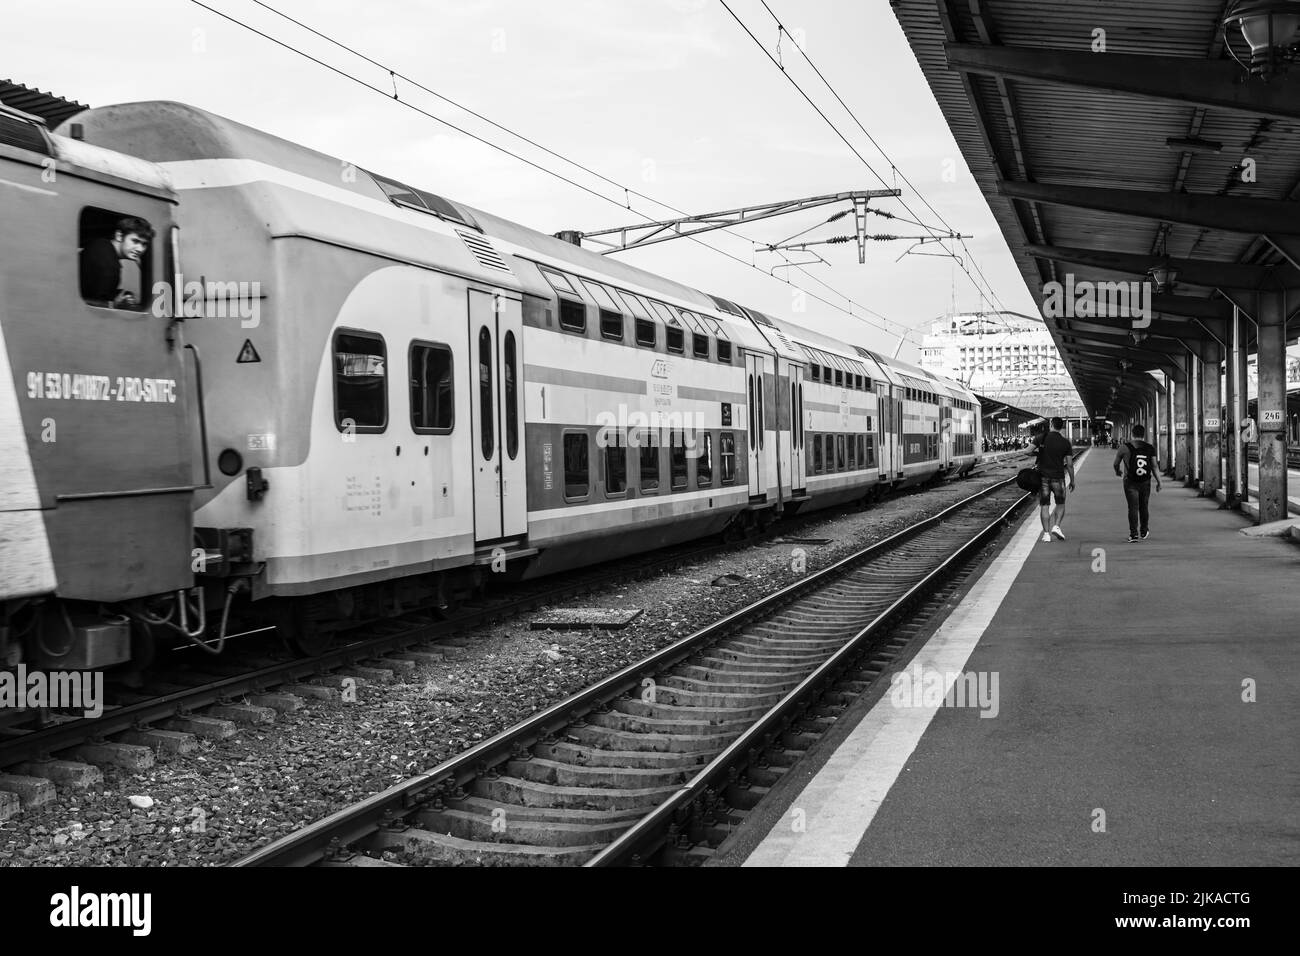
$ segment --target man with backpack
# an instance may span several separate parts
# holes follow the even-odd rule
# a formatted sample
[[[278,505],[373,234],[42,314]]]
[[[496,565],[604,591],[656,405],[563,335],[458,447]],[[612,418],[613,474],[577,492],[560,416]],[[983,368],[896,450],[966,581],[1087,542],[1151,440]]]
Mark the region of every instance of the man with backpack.
[[[1145,427],[1137,423],[1132,429],[1133,441],[1123,443],[1114,461],[1115,474],[1123,477],[1123,486],[1128,506],[1129,544],[1149,537],[1149,502],[1152,478],[1159,493],[1161,483],[1157,468],[1157,454],[1155,448],[1144,440]]]
[[[1065,515],[1067,493],[1066,478],[1068,473],[1069,480],[1068,491],[1074,491],[1075,477],[1072,444],[1062,433],[1066,423],[1059,416],[1050,420],[1050,429],[1032,443],[1042,481],[1039,493],[1040,515],[1043,532],[1041,541],[1051,543],[1053,536],[1065,541],[1065,536],[1061,528]],[[1054,515],[1052,506],[1053,498],[1056,506]]]

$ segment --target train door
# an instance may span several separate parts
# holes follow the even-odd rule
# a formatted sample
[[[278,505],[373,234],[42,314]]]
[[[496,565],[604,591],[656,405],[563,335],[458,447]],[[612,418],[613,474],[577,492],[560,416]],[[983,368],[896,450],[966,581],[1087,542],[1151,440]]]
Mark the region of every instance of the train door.
[[[761,356],[746,351],[747,392],[748,410],[748,477],[749,493],[751,497],[763,494],[764,480],[762,457],[765,445],[763,409],[763,368]]]
[[[788,376],[788,401],[790,405],[790,428],[788,434],[782,436],[782,450],[783,454],[782,471],[783,476],[788,475],[788,482],[793,496],[803,495],[806,485],[804,463],[803,435],[806,422],[803,410],[803,367],[786,361]]]
[[[479,290],[469,290],[469,342],[473,372],[471,409],[473,445],[475,541],[485,542],[526,533],[526,495],[522,382],[522,314],[520,301]]]
[[[946,471],[954,458],[954,430],[953,411],[952,407],[941,404],[939,422],[939,447],[938,451],[941,469]]]
[[[878,395],[877,433],[877,444],[879,452],[878,464],[882,479],[890,479],[894,470],[894,447],[892,437],[893,415],[893,400],[885,391]]]

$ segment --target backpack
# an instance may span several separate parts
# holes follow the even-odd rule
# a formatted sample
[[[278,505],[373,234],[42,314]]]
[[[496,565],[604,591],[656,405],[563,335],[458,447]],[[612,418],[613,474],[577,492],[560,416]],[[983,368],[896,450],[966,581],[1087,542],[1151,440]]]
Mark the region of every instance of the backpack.
[[[1016,484],[1023,490],[1030,493],[1040,493],[1042,482],[1041,474],[1036,467],[1027,467],[1019,471],[1016,478]]]
[[[1127,461],[1127,473],[1126,480],[1135,483],[1148,483],[1151,479],[1155,464],[1154,455],[1145,450],[1140,451],[1132,442],[1124,442],[1129,453]],[[1145,447],[1151,447],[1144,442]]]

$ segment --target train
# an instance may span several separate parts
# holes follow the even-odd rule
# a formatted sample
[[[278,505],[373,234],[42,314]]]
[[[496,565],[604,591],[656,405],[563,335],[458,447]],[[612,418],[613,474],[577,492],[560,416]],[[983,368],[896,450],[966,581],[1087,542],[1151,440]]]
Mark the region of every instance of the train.
[[[970,472],[981,444],[979,398],[963,385],[897,359],[682,284],[187,104],[144,101],[85,110],[49,129],[41,118],[0,106],[0,579],[0,652],[5,663],[65,669],[146,669],[162,648],[181,645],[219,654],[232,637],[275,632],[299,654],[318,655],[347,628],[420,609],[445,615],[493,579],[526,580],[715,534],[744,535],[782,518]],[[108,273],[108,293],[85,276]]]

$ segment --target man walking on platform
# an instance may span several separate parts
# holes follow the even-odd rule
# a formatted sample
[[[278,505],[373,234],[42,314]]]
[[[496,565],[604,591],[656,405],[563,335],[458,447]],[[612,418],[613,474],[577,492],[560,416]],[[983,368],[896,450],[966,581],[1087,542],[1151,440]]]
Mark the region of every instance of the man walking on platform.
[[[1039,495],[1040,515],[1043,531],[1042,542],[1051,542],[1053,536],[1065,541],[1065,536],[1061,528],[1065,515],[1067,492],[1065,480],[1068,472],[1069,480],[1069,492],[1075,489],[1075,475],[1071,442],[1061,433],[1066,424],[1061,417],[1053,417],[1049,431],[1037,443],[1038,468],[1042,479]],[[1056,505],[1054,516],[1052,507],[1053,497]]]
[[[1155,448],[1144,440],[1145,428],[1139,424],[1132,427],[1133,441],[1123,443],[1114,462],[1115,475],[1123,477],[1123,487],[1127,502],[1129,530],[1129,544],[1149,537],[1149,503],[1152,478],[1159,493],[1161,484],[1157,468],[1157,454]]]

